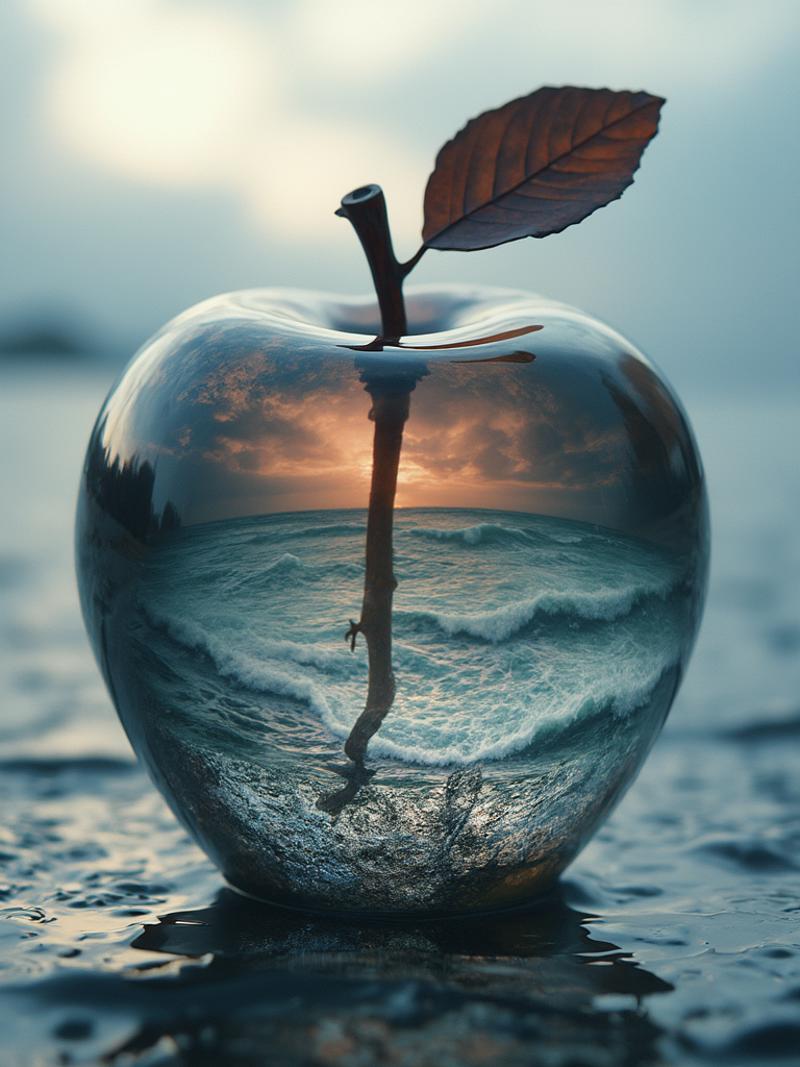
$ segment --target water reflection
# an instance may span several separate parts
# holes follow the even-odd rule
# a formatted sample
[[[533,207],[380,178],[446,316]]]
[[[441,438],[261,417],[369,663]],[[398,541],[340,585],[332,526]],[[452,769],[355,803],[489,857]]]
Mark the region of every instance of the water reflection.
[[[656,1061],[659,1031],[642,1008],[642,999],[672,989],[613,944],[591,936],[591,916],[571,908],[560,891],[534,909],[464,920],[355,923],[265,907],[224,889],[210,908],[167,914],[135,940],[134,948],[208,962],[182,966],[178,977],[150,977],[146,983],[151,1007],[134,1035],[108,1054],[111,1061],[150,1050],[166,1037],[177,1043],[187,1062],[251,1063],[267,1049],[273,1062],[306,1063],[414,1062],[488,1062],[609,1063]]]

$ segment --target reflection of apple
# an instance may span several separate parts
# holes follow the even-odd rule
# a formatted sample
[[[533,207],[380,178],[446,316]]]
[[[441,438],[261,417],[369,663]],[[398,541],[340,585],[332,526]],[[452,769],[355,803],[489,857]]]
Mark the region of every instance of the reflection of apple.
[[[632,780],[669,709],[696,633],[705,586],[707,533],[704,482],[691,432],[677,401],[655,369],[620,335],[574,309],[522,293],[462,287],[411,290],[405,336],[383,342],[376,303],[290,291],[253,291],[211,299],[175,319],[147,344],[123,374],[100,414],[89,447],[79,502],[76,551],[83,609],[101,668],[131,741],[175,811],[234,885],[259,896],[310,906],[392,912],[484,908],[520,902],[553,879],[578,851]],[[362,600],[364,539],[374,445],[370,408],[384,412],[386,433],[403,434],[394,525],[394,558],[398,582],[387,640],[393,643],[395,700],[360,752],[343,768],[342,746],[364,707],[368,654],[361,638],[352,654],[341,636]]]

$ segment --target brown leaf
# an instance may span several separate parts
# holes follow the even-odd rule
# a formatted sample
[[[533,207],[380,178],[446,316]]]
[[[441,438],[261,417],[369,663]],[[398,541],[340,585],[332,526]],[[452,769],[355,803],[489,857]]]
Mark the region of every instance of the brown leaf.
[[[644,148],[657,131],[659,112],[664,100],[644,92],[618,92],[567,87],[546,87],[473,119],[440,151],[425,191],[423,237],[424,247],[451,250],[479,250],[528,236],[539,237],[562,231],[618,197],[632,181]]]

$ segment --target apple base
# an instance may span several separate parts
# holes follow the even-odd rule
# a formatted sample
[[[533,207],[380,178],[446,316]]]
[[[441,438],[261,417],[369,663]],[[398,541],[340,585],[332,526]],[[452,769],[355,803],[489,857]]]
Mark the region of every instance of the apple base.
[[[624,792],[646,753],[668,708],[677,680],[666,674],[641,718],[600,716],[560,735],[556,741],[501,765],[416,771],[388,760],[376,763],[376,774],[335,819],[317,807],[318,799],[338,783],[334,772],[312,777],[271,772],[264,765],[187,745],[161,722],[150,724],[148,744],[171,753],[169,780],[154,776],[176,813],[237,891],[258,901],[303,911],[356,917],[397,918],[489,913],[521,907],[545,895]]]

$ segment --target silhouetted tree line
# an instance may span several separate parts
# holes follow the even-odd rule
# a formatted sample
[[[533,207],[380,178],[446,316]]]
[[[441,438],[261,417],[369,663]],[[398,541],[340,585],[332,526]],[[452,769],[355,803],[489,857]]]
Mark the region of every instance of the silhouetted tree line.
[[[688,427],[663,385],[648,367],[630,355],[620,361],[620,369],[625,381],[624,388],[609,375],[602,375],[605,385],[622,418],[635,459],[630,468],[630,479],[636,483],[632,501],[637,499],[641,515],[653,517],[667,516],[676,511],[686,499],[687,486],[700,486],[702,477]]]
[[[148,542],[181,527],[181,516],[174,504],[168,500],[159,514],[153,507],[153,495],[157,468],[147,460],[142,460],[135,453],[123,461],[116,454],[112,461],[110,449],[102,443],[105,427],[105,419],[94,430],[88,449],[85,469],[86,487],[99,506],[126,529],[137,540]]]

